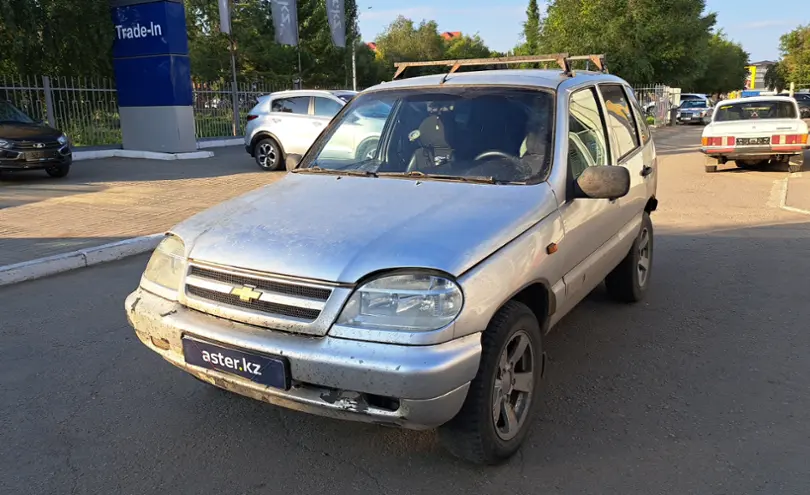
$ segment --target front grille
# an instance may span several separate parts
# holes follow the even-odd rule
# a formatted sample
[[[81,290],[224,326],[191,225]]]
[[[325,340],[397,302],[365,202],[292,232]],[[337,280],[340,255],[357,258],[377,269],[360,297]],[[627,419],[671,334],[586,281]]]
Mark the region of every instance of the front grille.
[[[28,151],[48,150],[57,149],[62,145],[57,141],[38,142],[30,141],[15,141],[17,142],[12,142],[11,149],[17,150]],[[38,144],[45,145],[41,147],[37,147]]]
[[[279,315],[311,321],[315,320],[320,315],[320,310],[303,308],[261,301],[244,302],[238,296],[201,288],[196,286],[188,285],[186,289],[188,294],[203,299],[233,306],[265,313]]]
[[[236,274],[211,270],[197,266],[192,266],[189,275],[217,281],[237,286],[249,285],[263,291],[293,296],[310,298],[322,301],[326,301],[329,297],[331,293],[331,289],[313,287],[297,285],[265,280],[258,278]]]

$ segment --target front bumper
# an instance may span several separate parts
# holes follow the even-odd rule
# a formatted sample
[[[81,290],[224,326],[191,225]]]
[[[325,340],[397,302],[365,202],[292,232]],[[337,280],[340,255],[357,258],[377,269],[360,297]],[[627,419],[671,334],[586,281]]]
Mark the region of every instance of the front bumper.
[[[26,159],[26,152],[35,151],[39,150],[20,150],[0,149],[0,170],[5,170],[9,171],[16,170],[20,171],[29,170],[42,170],[57,165],[72,164],[72,152],[67,144],[58,149],[54,149],[42,150],[47,152],[54,153],[54,156],[36,159]]]
[[[241,324],[195,311],[139,288],[128,297],[125,304],[128,319],[142,343],[176,366],[211,384],[236,393],[283,407],[335,418],[421,429],[434,428],[452,419],[459,411],[466,397],[470,383],[477,373],[481,353],[480,332],[442,344],[430,346],[407,346],[355,341],[327,336],[315,338]],[[185,334],[259,353],[285,357],[289,360],[292,385],[289,390],[273,389],[234,375],[195,366],[184,362],[181,337]]]

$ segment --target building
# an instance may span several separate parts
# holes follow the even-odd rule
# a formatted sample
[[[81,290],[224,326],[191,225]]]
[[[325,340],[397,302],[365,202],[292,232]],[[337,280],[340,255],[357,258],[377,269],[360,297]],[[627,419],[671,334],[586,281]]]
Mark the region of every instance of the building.
[[[454,39],[460,38],[462,36],[462,32],[442,32],[440,36],[446,41],[450,41]]]
[[[377,47],[376,43],[372,42],[367,42],[366,44],[372,51],[376,53],[377,51]]]
[[[747,66],[748,70],[748,76],[746,77],[745,88],[747,90],[767,90],[771,88],[766,88],[764,83],[765,75],[769,67],[776,63],[773,61],[765,60],[763,61],[755,62]]]

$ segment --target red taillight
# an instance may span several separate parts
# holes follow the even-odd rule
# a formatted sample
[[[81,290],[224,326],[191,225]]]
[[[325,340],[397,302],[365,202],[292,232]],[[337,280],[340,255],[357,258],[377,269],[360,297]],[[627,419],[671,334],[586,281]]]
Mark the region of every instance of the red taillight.
[[[807,134],[801,134],[799,135],[776,135],[772,136],[771,141],[771,145],[798,145],[807,143]]]
[[[249,121],[250,121],[254,120],[258,118],[258,115],[248,115],[246,120]]]
[[[773,135],[771,139],[771,144],[779,145],[781,140],[781,135]]]
[[[704,146],[722,146],[723,144],[723,138],[721,137],[706,137],[702,139],[702,141]]]
[[[726,146],[732,147],[735,146],[735,137],[733,136],[727,136],[726,139]]]

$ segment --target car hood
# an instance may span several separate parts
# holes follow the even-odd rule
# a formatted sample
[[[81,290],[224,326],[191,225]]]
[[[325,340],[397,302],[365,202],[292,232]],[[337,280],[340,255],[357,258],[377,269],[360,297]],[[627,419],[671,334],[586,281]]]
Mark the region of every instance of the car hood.
[[[25,140],[56,139],[63,133],[46,125],[32,123],[30,124],[24,123],[0,122],[0,139]]]
[[[387,178],[371,178],[291,173],[275,183],[214,207],[189,219],[171,230],[186,242],[186,254],[194,260],[270,273],[337,282],[352,283],[371,273],[394,268],[431,268],[458,276],[557,209],[556,199],[549,185],[545,183],[530,186],[480,184]]]

